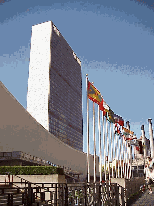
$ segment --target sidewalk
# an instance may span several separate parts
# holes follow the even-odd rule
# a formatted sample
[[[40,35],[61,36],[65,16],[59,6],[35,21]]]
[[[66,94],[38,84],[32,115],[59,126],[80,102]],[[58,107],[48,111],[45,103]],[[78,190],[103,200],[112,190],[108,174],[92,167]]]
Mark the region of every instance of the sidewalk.
[[[133,206],[154,206],[154,188],[152,188],[153,193],[152,194],[148,194],[149,192],[149,190],[147,190],[132,204],[130,205]]]

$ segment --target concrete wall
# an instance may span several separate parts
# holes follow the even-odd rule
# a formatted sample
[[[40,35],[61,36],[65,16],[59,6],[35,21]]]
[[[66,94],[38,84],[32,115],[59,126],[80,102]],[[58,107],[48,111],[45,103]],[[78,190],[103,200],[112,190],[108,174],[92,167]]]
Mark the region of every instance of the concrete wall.
[[[21,178],[25,179],[22,181],[24,182],[24,180],[26,180],[33,183],[66,183],[65,176],[66,175],[62,175],[55,174],[51,175],[16,175],[18,176],[13,175],[13,182],[21,182]],[[6,183],[9,182],[9,180],[8,175],[0,175],[0,182],[5,182],[6,180]],[[10,181],[11,183],[12,181],[12,175],[10,175]],[[19,186],[21,186],[20,184],[16,184]],[[23,184],[22,184],[23,187],[25,185]]]
[[[60,141],[60,140],[50,133],[37,122],[19,103],[13,96],[5,87],[0,81],[0,104],[1,102],[0,111],[0,152],[22,151],[34,156],[47,160],[57,165],[71,168],[71,169],[82,173],[86,175],[87,170],[86,169],[87,163],[86,158],[86,154],[75,149]],[[93,156],[90,156],[90,173],[93,177]],[[98,160],[97,163],[97,175],[99,175],[98,168]]]
[[[111,178],[111,183],[116,183],[120,186],[122,186],[119,189],[120,197],[119,202],[123,204],[124,201],[127,202],[127,198],[131,196],[131,194],[133,194],[139,191],[141,184],[142,186],[145,182],[145,181],[144,177],[135,177],[131,179],[117,178]],[[124,200],[122,200],[122,198],[124,195]]]

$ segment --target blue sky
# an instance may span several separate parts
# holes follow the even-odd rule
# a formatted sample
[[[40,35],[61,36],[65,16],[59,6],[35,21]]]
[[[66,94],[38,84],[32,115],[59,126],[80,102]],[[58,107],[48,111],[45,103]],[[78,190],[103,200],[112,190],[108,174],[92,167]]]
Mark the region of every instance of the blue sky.
[[[0,79],[8,89],[22,105],[26,108],[26,103],[30,51],[31,31],[32,25],[51,20],[55,24],[74,51],[80,59],[82,63],[82,81],[84,131],[84,150],[86,153],[86,99],[85,74],[88,73],[89,80],[94,82],[95,87],[100,91],[104,99],[115,113],[123,117],[125,121],[130,121],[130,128],[139,138],[141,134],[141,125],[144,124],[146,137],[149,138],[148,127],[148,118],[152,118],[154,125],[154,9],[154,2],[151,0],[140,1],[134,0],[74,1],[57,1],[47,0],[43,1],[37,0],[30,1],[12,0],[0,0],[0,32],[1,36],[0,41]],[[93,152],[92,140],[90,151]]]

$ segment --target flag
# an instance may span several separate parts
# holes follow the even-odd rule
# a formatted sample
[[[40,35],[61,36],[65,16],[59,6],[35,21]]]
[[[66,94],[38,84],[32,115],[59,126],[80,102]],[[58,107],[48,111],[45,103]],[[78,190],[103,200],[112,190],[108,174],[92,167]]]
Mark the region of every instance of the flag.
[[[119,126],[118,127],[117,123],[115,123],[115,129],[114,127],[115,131],[115,134],[119,135],[121,132]]]
[[[136,135],[134,135],[132,139],[135,140],[133,139],[137,139]]]
[[[122,126],[123,131],[124,130],[123,134],[125,141],[127,140],[131,140],[136,139],[138,138],[135,136],[133,131],[131,131],[128,129]]]
[[[124,119],[123,121],[122,117],[119,116],[115,114],[113,115],[114,117],[115,123],[117,123],[121,126],[124,126]]]
[[[114,114],[114,113],[105,101],[103,101],[104,113],[105,115],[103,116],[106,116],[108,121],[112,123],[114,123],[114,116],[113,118]]]
[[[123,136],[120,129],[120,125],[119,127],[117,123],[115,123],[114,133],[119,136],[119,138],[120,140],[122,136]]]
[[[102,97],[100,92],[88,81],[88,98],[94,102],[100,105],[101,103],[103,98]]]
[[[131,139],[129,135],[127,136],[126,134],[125,136],[123,132],[123,136],[125,141],[130,140],[132,140],[132,137]]]
[[[103,103],[103,106],[105,110],[105,112],[109,112],[110,108],[108,105],[109,104],[106,104],[105,100]]]
[[[133,140],[133,138],[129,136],[129,137],[124,136],[125,141],[128,140]]]
[[[134,133],[135,132],[131,131],[128,129],[124,127],[121,128],[124,130],[124,133],[122,134],[127,135],[133,135]]]
[[[103,116],[106,116],[106,112],[104,106],[103,107],[104,101],[102,97],[102,100],[100,104],[99,103],[99,108],[102,112],[103,110]]]
[[[103,101],[104,112],[104,116],[107,117],[109,116],[107,115],[110,109],[110,106],[109,108],[108,103],[107,105],[105,101]]]
[[[115,129],[114,127],[115,134],[120,135],[121,133],[120,128],[117,124],[116,122],[115,125]]]
[[[110,109],[109,108],[108,116],[108,120],[109,122],[114,123],[115,122],[114,119],[114,112]]]

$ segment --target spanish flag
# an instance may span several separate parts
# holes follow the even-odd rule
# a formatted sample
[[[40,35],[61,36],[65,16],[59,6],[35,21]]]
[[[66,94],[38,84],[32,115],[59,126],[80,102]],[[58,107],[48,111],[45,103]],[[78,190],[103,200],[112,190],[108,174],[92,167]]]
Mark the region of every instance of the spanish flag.
[[[100,92],[88,81],[88,98],[99,105],[100,105],[103,99]]]

